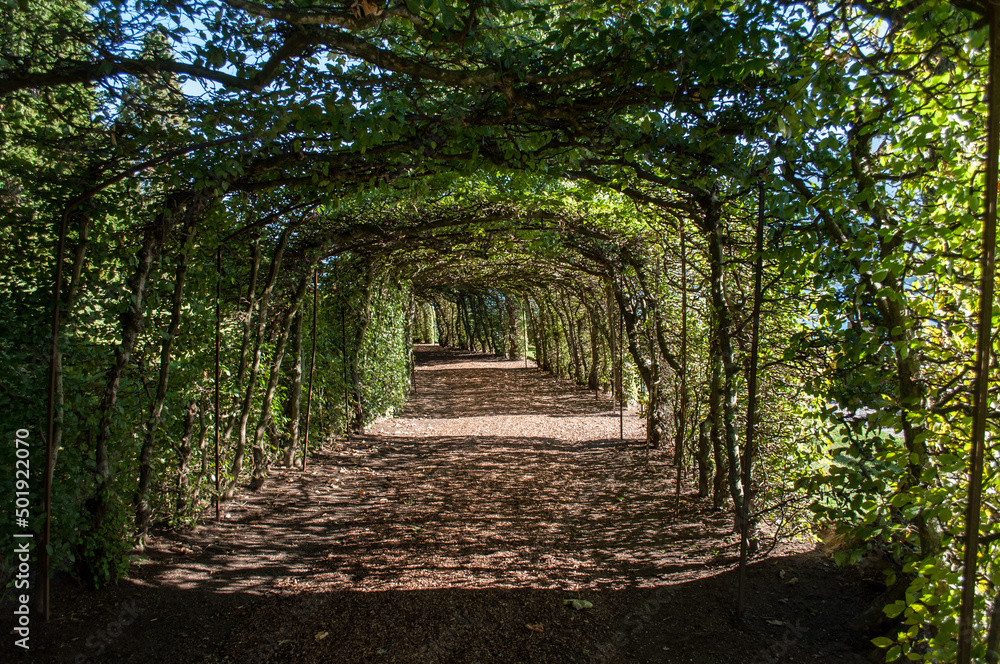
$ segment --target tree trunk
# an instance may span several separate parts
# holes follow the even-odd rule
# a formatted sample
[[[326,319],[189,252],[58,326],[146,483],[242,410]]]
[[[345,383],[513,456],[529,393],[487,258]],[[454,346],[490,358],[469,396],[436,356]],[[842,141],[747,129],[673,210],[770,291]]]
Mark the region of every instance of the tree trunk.
[[[990,616],[989,627],[986,644],[987,653],[986,657],[988,664],[1000,664],[1000,589],[995,589],[997,592],[993,604]]]
[[[200,467],[193,483],[194,490],[193,492],[196,497],[200,491],[201,484],[208,473],[209,463],[209,454],[207,454],[208,428],[207,420],[205,416],[206,412],[206,392],[202,391],[198,410],[199,412],[199,430],[198,447],[200,462]]]
[[[570,366],[572,370],[572,377],[577,384],[584,384],[583,375],[579,353],[579,344],[577,343],[571,309],[567,297],[563,293],[561,312],[558,300],[555,304],[562,326],[566,333],[567,345],[569,354]]]
[[[363,305],[360,317],[357,325],[350,363],[351,382],[354,394],[353,405],[353,412],[350,424],[351,432],[357,435],[363,434],[367,416],[367,410],[363,394],[362,374],[360,366],[364,342],[370,322],[371,310],[371,288],[374,276],[371,266],[366,266],[365,282],[362,294]]]
[[[476,298],[472,296],[468,296],[465,301],[466,305],[466,313],[469,320],[470,342],[470,350],[474,352],[483,352],[483,347],[481,341],[479,328],[480,324],[479,317],[476,310]]]
[[[489,309],[489,313],[490,329],[494,354],[506,356],[506,336],[504,332],[503,314],[504,310],[503,303],[498,298],[492,297],[494,307]]]
[[[236,385],[241,387],[247,367],[251,336],[253,329],[253,313],[258,300],[256,293],[257,283],[259,277],[261,258],[260,234],[256,233],[251,244],[251,260],[250,273],[247,287],[246,304],[246,313],[243,321],[240,354],[240,361],[236,378]]]
[[[492,329],[492,319],[485,298],[479,295],[476,299],[477,321],[483,353],[496,354],[496,349],[493,342]]]
[[[452,341],[451,345],[455,347],[460,347],[459,316],[459,312],[457,304],[446,301],[447,310],[450,314],[448,320],[451,332],[450,333],[450,337]]]
[[[527,311],[526,322],[528,330],[529,338],[534,347],[534,358],[537,367],[541,368],[543,364],[544,349],[542,345],[542,338],[539,329],[541,325],[540,319],[536,320],[534,308],[530,296],[525,296],[525,306]],[[525,349],[526,354],[529,349]]]
[[[624,324],[624,328],[620,343],[627,345],[630,354],[635,362],[641,378],[648,389],[652,379],[650,361],[641,354],[638,343],[637,314],[627,302],[625,297],[624,288],[617,279],[612,281],[615,296]]]
[[[677,491],[681,489],[679,483],[684,464],[684,444],[687,433],[687,417],[689,402],[689,396],[687,383],[688,375],[688,328],[687,305],[687,274],[686,243],[684,222],[680,221],[681,294],[681,339],[679,383],[679,405],[675,414],[676,424],[674,452],[674,464],[677,469],[678,484]]]
[[[248,363],[250,338],[252,327],[253,313],[256,303],[256,287],[259,271],[261,257],[260,246],[260,235],[256,234],[251,246],[251,269],[248,284],[246,309],[242,324],[243,329],[237,374],[234,384],[236,394],[241,390]],[[227,417],[224,431],[221,436],[220,446],[225,448],[238,420],[235,414]],[[216,426],[222,426],[220,421]]]
[[[81,280],[82,271],[89,242],[89,231],[93,217],[82,205],[74,211],[74,216],[79,218],[78,240],[74,252],[74,256],[67,293],[61,310],[62,324],[65,327],[73,317],[73,307]],[[48,474],[44,481],[46,487],[51,487],[54,472],[61,447],[65,399],[62,376],[62,352],[56,347],[53,359],[55,377],[55,402],[52,440],[50,446],[52,458],[47,470]],[[61,284],[56,286],[61,290]]]
[[[544,309],[544,300],[540,296],[535,299],[537,305],[538,313],[536,326],[534,326],[536,338],[536,358],[539,368],[547,372],[551,372],[550,366],[549,345],[550,332]]]
[[[647,295],[657,291],[649,283],[644,271],[642,262],[631,253],[626,247],[623,251],[623,257],[633,269],[639,284],[645,309],[652,320],[656,341],[660,354],[675,373],[679,373],[681,369],[680,363],[672,351],[666,338],[665,329],[662,318],[658,313],[659,309],[657,298]]]
[[[193,447],[193,437],[194,425],[199,409],[196,400],[191,400],[186,410],[183,433],[178,448],[178,468],[177,472],[175,512],[179,515],[183,514],[187,506],[187,498],[189,491],[189,466],[190,458]]]
[[[571,378],[578,384],[584,384],[584,374],[580,349],[580,345],[578,342],[576,326],[573,317],[572,308],[567,298],[564,293],[562,300],[562,305],[564,325],[566,332],[567,343],[572,372]]]
[[[543,295],[538,300],[539,327],[541,335],[542,353],[542,369],[551,374],[555,374],[554,340],[553,335],[554,331],[552,323],[549,316],[548,308]]]
[[[553,332],[552,337],[555,354],[555,375],[562,378],[562,349],[563,329],[557,312],[552,305],[550,297],[546,303],[547,314],[551,323]]]
[[[163,407],[167,393],[172,346],[180,328],[185,279],[190,255],[194,242],[195,229],[193,224],[186,229],[181,238],[179,258],[175,273],[175,282],[171,305],[171,315],[166,335],[161,342],[160,363],[156,394],[146,424],[144,436],[139,455],[139,473],[137,490],[133,500],[135,516],[135,525],[141,542],[148,531],[151,514],[148,502],[149,490],[152,478],[151,458],[157,432],[161,419]]]
[[[743,490],[741,475],[738,435],[736,425],[736,412],[738,401],[735,385],[739,369],[735,361],[732,339],[732,320],[725,293],[724,240],[724,230],[721,219],[721,204],[714,194],[702,198],[703,224],[708,237],[710,270],[710,288],[718,351],[724,373],[722,388],[722,418],[724,426],[724,442],[728,469],[728,482],[734,510],[734,528],[738,531],[741,527],[743,508]]]
[[[459,297],[459,315],[461,319],[462,327],[465,334],[464,342],[459,346],[465,350],[474,351],[474,337],[469,318],[469,308],[467,298],[462,293]]]
[[[623,288],[617,279],[612,282],[624,324],[629,352],[633,358],[650,398],[650,406],[647,411],[647,444],[658,447],[662,433],[662,417],[660,412],[659,393],[660,368],[654,352],[647,358],[643,357],[639,351],[637,323],[637,314],[627,303]]]
[[[415,360],[414,347],[413,321],[419,310],[416,306],[411,289],[409,296],[409,306],[404,325],[404,343],[406,351],[406,367],[409,389],[415,392]]]
[[[289,422],[288,431],[285,440],[285,452],[283,462],[286,467],[292,467],[299,444],[299,427],[302,384],[302,352],[303,342],[302,338],[303,318],[302,312],[298,311],[293,319],[292,330],[292,363],[289,391],[285,406],[285,412]]]
[[[763,184],[759,184],[758,216],[755,232],[754,278],[753,307],[751,322],[751,347],[747,381],[747,403],[746,432],[743,451],[741,485],[743,492],[743,503],[739,521],[741,526],[741,537],[738,583],[737,617],[741,620],[745,617],[746,579],[747,557],[756,551],[756,535],[753,531],[752,514],[752,473],[756,450],[755,428],[757,413],[757,396],[759,353],[759,323],[762,295],[764,208]]]
[[[436,327],[438,332],[438,344],[442,347],[447,347],[451,345],[450,330],[446,320],[441,306],[435,298],[432,303]]]
[[[107,515],[111,476],[111,461],[108,448],[112,431],[112,419],[118,399],[120,385],[145,322],[145,299],[149,284],[150,273],[179,217],[183,214],[190,218],[200,213],[204,203],[190,194],[182,194],[169,198],[161,211],[145,230],[142,244],[136,256],[136,268],[127,283],[130,294],[129,307],[121,316],[121,342],[116,349],[114,363],[107,371],[97,410],[99,417],[95,439],[94,489],[84,505],[89,520],[88,532],[97,534],[104,530]],[[105,552],[81,544],[77,549],[77,570],[84,584],[90,587],[97,587],[106,575]]]
[[[506,308],[508,337],[507,342],[507,357],[510,359],[521,359],[525,357],[526,349],[522,348],[522,341],[523,337],[521,327],[519,320],[518,301],[512,298],[505,296],[504,304]]]
[[[591,350],[591,363],[587,383],[588,388],[595,391],[599,389],[599,371],[600,357],[598,321],[596,310],[590,308],[588,312],[590,319],[590,325],[589,334]]]
[[[610,283],[607,288],[605,313],[608,319],[608,325],[607,325],[609,349],[612,368],[611,387],[612,395],[616,403],[620,400],[620,390],[621,382],[620,367],[616,359],[619,354],[619,346],[618,331],[611,317],[615,315],[615,308],[614,295]]]
[[[231,479],[224,493],[225,498],[231,498],[238,483],[247,441],[247,427],[251,409],[264,346],[264,336],[271,296],[281,264],[283,256],[292,228],[290,223],[282,231],[273,254],[268,277],[258,303],[256,339],[254,346],[254,355],[250,366],[247,384],[239,415],[237,443],[231,468]]]
[[[648,402],[646,416],[647,429],[646,433],[647,445],[653,449],[659,449],[663,432],[663,420],[661,410],[661,386],[660,365],[655,355],[655,350],[651,348],[650,377],[650,382],[647,387]]]
[[[491,345],[491,338],[486,327],[487,320],[486,307],[482,297],[478,296],[471,299],[473,316],[473,327],[480,352],[493,354],[494,350]]]
[[[254,491],[259,489],[267,475],[269,460],[264,448],[263,437],[272,421],[271,407],[280,376],[285,350],[292,326],[305,295],[311,273],[311,265],[309,271],[301,277],[293,297],[278,326],[274,354],[271,364],[269,376],[262,401],[260,417],[254,433],[252,452],[254,467],[251,487]]]
[[[712,473],[713,468],[711,460],[712,445],[709,434],[710,422],[707,418],[699,423],[699,431],[697,455],[697,460],[699,477],[698,482],[698,496],[702,498],[709,496],[709,479]]]
[[[725,504],[725,489],[727,473],[727,458],[723,449],[722,398],[722,371],[719,353],[717,337],[713,334],[710,362],[709,421],[711,422],[710,433],[714,459],[715,470],[713,486],[713,509],[719,509]]]

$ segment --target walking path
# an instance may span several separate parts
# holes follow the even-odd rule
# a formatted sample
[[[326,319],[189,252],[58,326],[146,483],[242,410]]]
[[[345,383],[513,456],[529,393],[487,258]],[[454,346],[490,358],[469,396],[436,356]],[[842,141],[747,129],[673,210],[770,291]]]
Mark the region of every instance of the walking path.
[[[276,469],[262,491],[231,503],[225,520],[186,534],[162,533],[140,560],[132,579],[95,596],[65,591],[60,618],[43,631],[44,661],[424,663],[563,662],[861,662],[848,646],[865,640],[845,635],[839,625],[863,608],[873,591],[817,554],[789,548],[750,567],[749,622],[734,624],[736,539],[728,532],[731,521],[685,487],[678,509],[670,453],[644,449],[642,420],[626,416],[624,441],[619,440],[619,417],[610,400],[520,363],[419,345],[415,393],[400,417],[378,421],[364,436],[328,443],[312,457],[306,472]],[[589,601],[590,608],[573,609],[573,599]],[[94,625],[104,636],[93,646]]]

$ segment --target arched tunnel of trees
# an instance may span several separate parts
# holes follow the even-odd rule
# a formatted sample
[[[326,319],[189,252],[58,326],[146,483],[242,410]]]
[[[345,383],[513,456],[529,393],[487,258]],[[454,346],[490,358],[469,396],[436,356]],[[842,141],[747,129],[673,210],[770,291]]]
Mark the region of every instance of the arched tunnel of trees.
[[[313,452],[402,410],[415,385],[414,343],[505,357],[573,382],[645,424],[643,445],[678,469],[662,501],[705,499],[708,513],[725,515],[747,558],[772,534],[837,532],[839,564],[878,557],[885,581],[866,618],[869,643],[886,660],[1000,662],[1000,484],[993,286],[998,94],[989,89],[998,25],[995,4],[973,0],[839,2],[342,0],[43,0],[0,4],[0,394],[5,542],[32,533],[32,606],[48,607],[49,575],[67,571],[89,589],[115,584],[150,531],[212,521],[243,493],[266,489],[276,469],[309,469]],[[7,589],[21,595],[16,549],[3,551]]]

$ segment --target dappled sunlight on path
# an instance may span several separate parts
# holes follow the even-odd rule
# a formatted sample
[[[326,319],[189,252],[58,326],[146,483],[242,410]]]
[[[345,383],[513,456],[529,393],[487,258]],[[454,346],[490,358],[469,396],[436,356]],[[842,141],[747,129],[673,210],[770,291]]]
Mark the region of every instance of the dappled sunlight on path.
[[[307,470],[273,469],[261,492],[243,492],[226,506],[225,519],[190,532],[164,531],[152,539],[129,580],[108,591],[107,607],[136,607],[135,626],[147,639],[107,643],[107,661],[126,663],[325,662],[355,664],[375,662],[597,662],[603,664],[670,661],[756,663],[791,633],[799,640],[781,647],[817,662],[858,662],[837,628],[866,601],[854,586],[829,587],[832,566],[812,553],[758,561],[750,569],[752,623],[742,626],[731,623],[736,545],[729,519],[684,485],[678,501],[669,451],[645,449],[644,422],[633,413],[626,415],[624,440],[619,440],[617,412],[608,398],[514,361],[419,346],[415,391],[401,416],[377,421],[364,436],[329,441],[313,453]],[[74,662],[74,641],[43,635],[46,662]],[[65,600],[92,623],[100,624],[118,608],[94,608],[84,595]],[[230,636],[225,641],[190,637],[198,623]],[[171,652],[146,650],[145,641],[176,644]],[[565,603],[584,597],[593,606],[578,612]],[[798,582],[793,588],[776,581],[787,574]],[[808,608],[812,627],[799,623]]]

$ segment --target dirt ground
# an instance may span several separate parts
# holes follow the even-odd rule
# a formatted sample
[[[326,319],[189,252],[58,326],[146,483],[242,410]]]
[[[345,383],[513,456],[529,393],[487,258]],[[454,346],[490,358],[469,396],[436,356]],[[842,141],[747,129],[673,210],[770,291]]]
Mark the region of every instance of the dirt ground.
[[[843,623],[863,610],[878,591],[877,583],[857,570],[838,570],[825,555],[802,543],[784,543],[750,565],[747,620],[735,620],[737,538],[728,532],[731,521],[685,485],[677,502],[670,452],[644,449],[642,420],[626,412],[624,440],[619,440],[619,415],[609,400],[521,363],[419,345],[416,390],[402,416],[377,422],[361,437],[329,441],[311,457],[306,471],[277,468],[259,493],[244,492],[226,506],[225,519],[188,532],[157,532],[145,551],[137,554],[129,578],[98,593],[84,593],[70,580],[56,579],[51,623],[33,622],[30,653],[21,652],[10,635],[0,651],[3,661],[162,664],[301,662],[350,663],[560,663],[691,662],[699,664],[834,663],[868,662],[866,639],[845,629]],[[6,609],[0,621],[6,634],[13,625]],[[585,600],[592,606],[574,609],[572,600]]]

